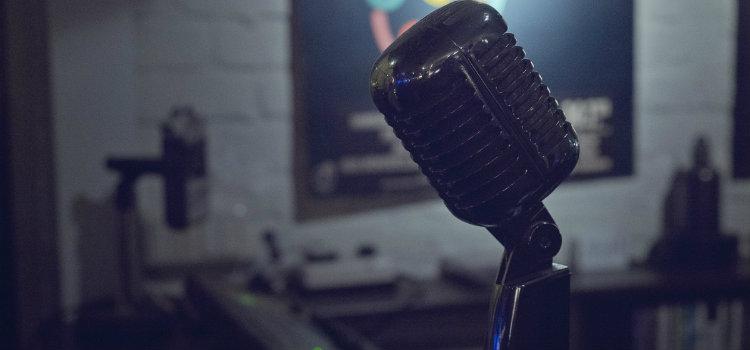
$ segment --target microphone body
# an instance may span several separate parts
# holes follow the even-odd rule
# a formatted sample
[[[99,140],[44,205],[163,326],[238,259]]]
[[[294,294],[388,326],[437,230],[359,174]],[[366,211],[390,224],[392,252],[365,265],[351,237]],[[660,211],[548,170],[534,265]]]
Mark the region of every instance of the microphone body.
[[[371,94],[376,105],[452,213],[464,221],[486,227],[506,247],[491,304],[491,320],[485,343],[486,350],[568,350],[570,274],[566,267],[551,263],[560,248],[562,239],[558,229],[542,202],[574,169],[579,155],[579,146],[576,134],[539,74],[507,28],[503,18],[490,6],[473,1],[456,1],[431,13],[399,37],[376,62],[371,75]]]
[[[376,105],[452,213],[466,222],[487,227],[503,244],[507,229],[533,217],[543,209],[542,201],[570,174],[578,160],[579,148],[576,134],[539,74],[507,28],[503,19],[491,6],[472,1],[457,1],[443,7],[428,15],[400,37],[386,50],[374,65],[371,78],[371,94]]]

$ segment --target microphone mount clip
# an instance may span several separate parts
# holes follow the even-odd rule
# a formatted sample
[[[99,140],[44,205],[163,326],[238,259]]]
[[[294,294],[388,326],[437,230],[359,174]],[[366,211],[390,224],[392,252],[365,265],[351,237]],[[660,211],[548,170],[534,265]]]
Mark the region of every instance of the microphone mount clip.
[[[491,228],[490,232],[496,237],[516,237],[509,241],[501,241],[505,247],[505,251],[494,289],[490,311],[491,320],[484,349],[495,350],[505,349],[518,350],[535,349],[568,350],[569,321],[570,272],[567,267],[553,263],[552,259],[560,250],[562,238],[557,226],[545,207],[542,205],[530,219],[504,229]],[[511,235],[510,230],[521,234]]]

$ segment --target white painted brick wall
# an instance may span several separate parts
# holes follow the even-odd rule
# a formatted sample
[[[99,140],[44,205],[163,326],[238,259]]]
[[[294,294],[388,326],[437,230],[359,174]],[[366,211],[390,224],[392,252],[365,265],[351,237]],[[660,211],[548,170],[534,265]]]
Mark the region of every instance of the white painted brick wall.
[[[186,9],[198,15],[210,17],[240,21],[253,21],[263,17],[287,18],[290,8],[289,0],[277,0],[273,1],[261,0],[226,0],[216,1],[194,0],[179,0],[180,5]]]
[[[176,105],[190,104],[210,119],[212,118],[250,121],[257,118],[261,118],[258,101],[253,97],[260,94],[256,73],[252,72],[232,71],[227,71],[210,67],[191,70],[183,70],[161,69],[151,67],[139,70],[137,86],[139,97],[139,115],[143,120],[155,125],[158,121],[163,120],[170,107]]]
[[[158,134],[154,128],[172,105],[189,103],[208,117],[212,216],[206,224],[181,235],[167,234],[161,215],[161,182],[152,178],[140,185],[140,205],[149,226],[149,260],[156,262],[192,261],[223,256],[243,257],[258,256],[258,232],[265,227],[278,227],[285,245],[291,249],[327,241],[348,255],[361,242],[372,242],[400,262],[406,272],[423,277],[435,273],[439,258],[447,256],[486,261],[498,260],[499,246],[484,230],[464,224],[452,217],[440,202],[434,201],[301,225],[292,222],[291,163],[292,147],[289,0],[195,0],[51,1],[52,35],[59,168],[58,173],[62,229],[61,244],[65,302],[71,308],[78,302],[77,228],[68,215],[72,199],[81,194],[105,199],[115,179],[101,167],[107,153],[158,152]],[[719,165],[728,175],[733,95],[735,0],[641,0],[636,2],[636,35],[635,176],[564,185],[545,202],[562,228],[567,244],[560,255],[565,258],[573,240],[577,242],[580,268],[623,267],[633,256],[642,256],[660,230],[661,204],[674,166],[687,163],[693,138],[701,133],[710,136]],[[726,180],[724,226],[747,235],[750,186]]]
[[[138,5],[136,23],[139,53],[137,81],[138,101],[138,116],[144,124],[153,125],[164,117],[165,108],[177,104],[191,104],[208,118],[209,134],[209,162],[211,194],[211,215],[206,225],[191,230],[192,239],[155,233],[148,250],[149,260],[155,263],[225,257],[246,258],[257,255],[259,231],[267,227],[287,227],[291,221],[292,206],[291,179],[291,82],[289,62],[289,9],[286,1],[198,1],[176,0],[158,2],[144,1]],[[161,200],[157,182],[153,191],[144,191],[141,207],[144,212],[159,213]],[[161,218],[155,217],[151,221],[160,222]]]
[[[289,33],[290,27],[285,20],[260,18],[252,22],[237,22],[227,21],[223,23],[217,24],[214,32],[217,45],[216,52],[218,63],[224,66],[233,67],[269,69],[267,68],[280,69],[287,68],[290,60]]]
[[[138,65],[145,68],[159,67],[169,69],[193,69],[209,65],[213,62],[214,44],[212,33],[212,22],[191,17],[171,16],[158,16],[147,14],[143,14],[136,19]]]

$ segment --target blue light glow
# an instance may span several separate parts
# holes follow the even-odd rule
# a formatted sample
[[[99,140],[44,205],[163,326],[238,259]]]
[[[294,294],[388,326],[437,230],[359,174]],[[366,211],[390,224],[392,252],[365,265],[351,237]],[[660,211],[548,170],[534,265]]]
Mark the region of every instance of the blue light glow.
[[[487,0],[486,3],[492,6],[497,10],[500,12],[503,12],[509,0]]]
[[[367,0],[368,4],[373,8],[384,11],[389,12],[395,11],[400,8],[403,4],[405,0]]]

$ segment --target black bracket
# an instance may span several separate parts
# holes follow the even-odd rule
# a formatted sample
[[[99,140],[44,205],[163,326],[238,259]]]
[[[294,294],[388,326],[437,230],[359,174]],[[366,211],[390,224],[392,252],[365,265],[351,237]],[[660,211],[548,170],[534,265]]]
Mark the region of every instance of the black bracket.
[[[497,229],[490,230],[495,237],[515,237],[503,243],[506,248],[497,278],[490,311],[491,318],[485,346],[485,350],[529,350],[534,349],[557,350],[567,350],[569,346],[569,311],[570,273],[567,267],[552,263],[553,258],[561,248],[562,240],[558,227],[543,205],[532,215],[532,219],[509,228],[516,231],[516,235],[509,235],[508,227],[501,232]]]

